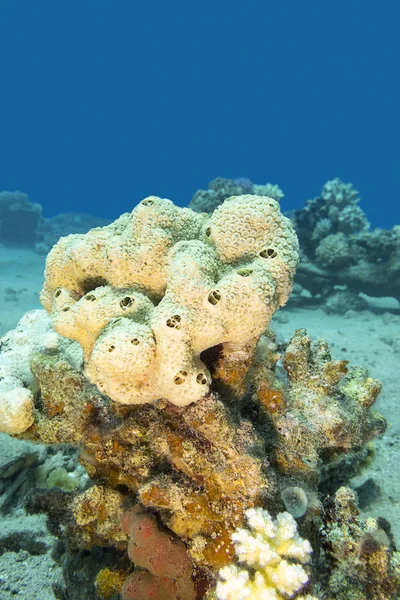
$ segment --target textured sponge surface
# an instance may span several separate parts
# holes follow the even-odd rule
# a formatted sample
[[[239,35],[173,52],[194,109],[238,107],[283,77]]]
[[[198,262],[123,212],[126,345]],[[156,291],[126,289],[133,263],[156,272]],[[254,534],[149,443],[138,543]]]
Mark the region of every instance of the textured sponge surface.
[[[85,356],[85,372],[88,378],[115,401],[126,404],[150,402],[163,397],[179,407],[197,401],[207,393],[212,378],[201,358],[201,352],[222,343],[226,352],[253,352],[258,339],[277,309],[288,300],[298,256],[298,242],[290,221],[282,215],[277,202],[265,196],[244,195],[227,199],[212,215],[199,214],[189,209],[176,207],[171,201],[152,196],[144,200],[129,214],[124,215],[107,227],[95,229],[84,235],[71,235],[60,240],[49,254],[46,265],[45,282],[41,297],[43,305],[50,313],[54,328],[58,333],[80,343]]]

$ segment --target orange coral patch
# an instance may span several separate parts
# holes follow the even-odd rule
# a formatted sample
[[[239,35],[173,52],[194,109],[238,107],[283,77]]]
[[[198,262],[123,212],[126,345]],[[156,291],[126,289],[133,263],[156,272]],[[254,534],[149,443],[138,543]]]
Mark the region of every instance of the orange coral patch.
[[[282,391],[269,388],[260,387],[260,388],[257,392],[257,397],[260,402],[266,411],[270,413],[273,413],[281,411],[286,407],[286,403]]]

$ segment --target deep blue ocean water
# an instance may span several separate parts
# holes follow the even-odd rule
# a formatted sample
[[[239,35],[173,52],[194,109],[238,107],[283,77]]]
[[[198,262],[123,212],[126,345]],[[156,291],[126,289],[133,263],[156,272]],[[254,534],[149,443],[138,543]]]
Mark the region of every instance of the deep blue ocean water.
[[[93,0],[0,0],[0,190],[21,190],[43,205],[46,216],[70,210],[115,217],[151,193],[169,197],[181,206],[188,204],[194,192],[216,177],[250,177],[255,183],[277,182],[285,193],[284,210],[302,206],[306,199],[318,195],[325,180],[337,177],[353,183],[363,198],[362,206],[374,225],[389,227],[400,222],[400,122],[399,37],[400,5],[398,1],[353,0],[329,2],[318,0],[177,1]]]

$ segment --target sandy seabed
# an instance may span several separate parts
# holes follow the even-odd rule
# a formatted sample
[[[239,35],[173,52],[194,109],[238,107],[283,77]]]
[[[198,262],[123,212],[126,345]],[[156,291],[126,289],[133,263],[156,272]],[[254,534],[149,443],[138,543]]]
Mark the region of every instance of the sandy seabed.
[[[288,306],[280,310],[274,318],[272,326],[279,340],[289,339],[297,328],[304,328],[313,338],[322,337],[329,343],[333,359],[347,359],[351,365],[360,365],[367,368],[371,376],[380,380],[384,386],[373,408],[385,417],[389,425],[385,434],[375,442],[376,458],[362,474],[350,482],[357,487],[365,483],[375,488],[375,499],[362,511],[365,516],[383,516],[390,521],[398,548],[400,544],[400,309],[398,303],[392,299],[370,299],[370,309],[359,312],[350,311],[344,315],[327,315],[321,308]],[[19,319],[26,311],[40,307],[39,296],[43,280],[45,257],[27,249],[13,249],[1,247],[0,252],[0,336],[16,326]],[[28,591],[17,595],[20,598],[31,598]],[[42,599],[55,597],[50,593]],[[0,580],[2,569],[0,560]]]

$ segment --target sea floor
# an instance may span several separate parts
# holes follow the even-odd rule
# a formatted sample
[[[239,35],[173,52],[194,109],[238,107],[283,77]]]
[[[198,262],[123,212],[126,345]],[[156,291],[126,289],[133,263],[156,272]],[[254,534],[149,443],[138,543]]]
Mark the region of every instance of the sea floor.
[[[351,365],[361,365],[367,368],[371,376],[380,380],[384,387],[373,408],[382,414],[389,423],[386,433],[379,439],[375,441],[376,457],[364,472],[351,482],[357,487],[365,483],[363,490],[370,488],[369,505],[361,511],[367,516],[383,516],[390,521],[398,548],[400,544],[400,309],[398,303],[392,299],[369,299],[369,309],[359,312],[348,311],[345,315],[328,315],[319,307],[297,307],[290,304],[279,311],[273,320],[272,327],[276,333],[278,340],[289,339],[296,329],[303,328],[312,336],[324,338],[330,345],[333,359],[347,359]],[[28,310],[40,307],[39,296],[43,280],[45,257],[29,250],[0,247],[0,336],[15,326],[22,315]],[[36,587],[32,587],[32,577],[40,583],[41,577],[43,582],[41,598],[53,598],[52,591],[46,587],[46,578],[49,583],[57,567],[46,552],[46,561],[37,561],[37,557],[31,558],[25,547],[18,548],[18,539],[23,539],[24,516],[19,511],[2,523],[8,528],[15,528],[13,548],[1,545],[4,536],[0,535],[0,598],[6,600],[17,597],[26,600],[38,598]],[[33,522],[37,522],[38,532],[43,531],[44,544],[51,544],[44,531],[40,517],[25,517],[28,535]],[[3,585],[6,577],[11,578],[9,589]],[[25,572],[29,564],[30,584]],[[34,561],[41,563],[41,569]]]

